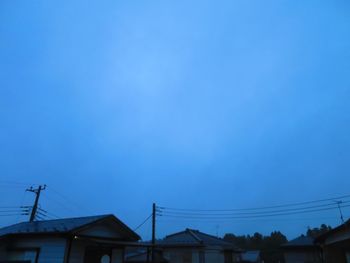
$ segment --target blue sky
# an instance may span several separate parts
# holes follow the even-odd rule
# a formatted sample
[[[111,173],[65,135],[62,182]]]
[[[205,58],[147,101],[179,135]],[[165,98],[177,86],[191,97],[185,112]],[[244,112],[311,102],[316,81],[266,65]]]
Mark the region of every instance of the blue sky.
[[[113,212],[133,228],[151,213],[151,202],[171,207],[209,209],[244,208],[317,199],[349,194],[350,116],[350,29],[350,3],[344,0],[326,1],[44,1],[5,1],[0,2],[0,187],[2,198],[0,206],[31,204],[33,196],[23,192],[27,185],[45,183],[49,186],[42,197],[42,207],[62,217]],[[339,223],[338,211],[330,211],[320,214],[302,215],[280,219],[210,222],[160,219],[158,237],[189,226],[211,233],[250,233],[257,231],[267,234],[273,230],[281,230],[291,238],[322,221],[334,225]],[[22,218],[0,217],[2,227]],[[150,226],[146,225],[138,232],[146,239],[150,237]],[[350,215],[350,209],[344,209],[344,214]]]

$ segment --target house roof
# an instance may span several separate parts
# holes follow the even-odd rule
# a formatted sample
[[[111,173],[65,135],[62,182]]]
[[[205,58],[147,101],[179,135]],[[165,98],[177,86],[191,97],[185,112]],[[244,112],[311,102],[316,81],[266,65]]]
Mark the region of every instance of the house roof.
[[[135,240],[139,240],[140,238],[137,234],[112,214],[102,215],[82,217],[72,218],[68,218],[52,220],[48,220],[28,222],[24,222],[8,226],[0,229],[0,238],[7,236],[19,235],[23,235],[48,234],[73,234],[94,224],[101,222],[105,220],[112,220],[121,226],[122,228],[131,239]]]
[[[289,248],[294,247],[292,248],[299,247],[315,247],[314,240],[314,238],[307,236],[301,235],[303,236],[299,236],[299,237],[292,240],[287,243],[286,243],[281,246],[285,248]]]
[[[162,246],[219,246],[224,249],[231,250],[240,250],[231,243],[227,242],[220,238],[201,232],[199,230],[187,229],[186,230],[166,236],[163,240],[157,241],[158,244]]]
[[[315,243],[322,243],[330,236],[339,232],[340,231],[346,230],[350,231],[350,219],[348,219],[345,223],[338,226],[333,229],[330,230],[323,234],[322,234],[315,239]]]

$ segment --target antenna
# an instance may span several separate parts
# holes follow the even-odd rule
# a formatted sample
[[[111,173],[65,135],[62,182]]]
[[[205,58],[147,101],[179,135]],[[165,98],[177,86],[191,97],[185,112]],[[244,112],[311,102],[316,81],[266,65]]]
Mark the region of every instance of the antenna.
[[[343,214],[341,208],[341,206],[339,206],[343,203],[340,199],[339,201],[335,201],[338,207],[340,215],[341,220],[344,225],[344,219]]]

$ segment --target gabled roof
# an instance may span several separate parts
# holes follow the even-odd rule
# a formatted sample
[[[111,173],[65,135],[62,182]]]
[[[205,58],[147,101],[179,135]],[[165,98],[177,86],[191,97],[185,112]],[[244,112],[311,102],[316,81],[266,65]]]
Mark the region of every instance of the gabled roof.
[[[201,232],[199,230],[187,229],[186,230],[166,236],[163,240],[157,241],[158,244],[162,246],[195,246],[199,247],[212,246],[218,246],[223,249],[232,250],[240,250],[231,243],[227,242],[220,238]]]
[[[68,218],[52,220],[48,220],[29,222],[24,222],[8,226],[0,229],[0,238],[7,236],[22,235],[52,234],[70,234],[72,235],[83,229],[87,228],[93,225],[101,222],[105,220],[111,220],[117,223],[125,232],[129,238],[136,241],[141,238],[127,226],[112,214],[107,215],[90,216],[84,217],[72,218]]]
[[[301,235],[303,236],[299,236],[299,237],[292,240],[287,243],[282,245],[283,248],[292,248],[301,247],[299,248],[306,247],[316,247],[316,245],[314,243],[314,238],[307,236]]]

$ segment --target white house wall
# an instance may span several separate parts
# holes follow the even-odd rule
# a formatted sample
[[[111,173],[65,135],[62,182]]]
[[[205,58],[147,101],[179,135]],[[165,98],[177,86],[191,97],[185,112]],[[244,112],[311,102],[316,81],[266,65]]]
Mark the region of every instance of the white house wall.
[[[123,254],[123,249],[113,249],[112,252],[112,258],[111,263],[123,263],[123,258],[124,252]]]
[[[221,251],[215,250],[206,250],[205,253],[205,263],[224,263],[224,255]]]
[[[41,239],[35,238],[24,238],[19,241],[13,243],[13,248],[40,248],[40,252],[38,260],[38,263],[63,263],[64,261],[65,248],[66,244],[66,240],[62,238],[39,238]]]
[[[5,246],[0,246],[0,260],[7,258],[6,257],[6,251]]]
[[[70,255],[69,259],[69,263],[84,263],[85,250],[87,246],[84,242],[77,240],[73,240],[71,247]],[[123,249],[112,249],[112,254],[111,263],[123,263]]]
[[[220,250],[211,249],[209,250],[204,250],[204,262],[207,263],[224,263],[225,261],[224,253]],[[183,259],[183,255],[184,253],[188,253],[189,250],[181,249],[168,249],[164,251],[164,257],[169,260],[169,263],[184,263]],[[194,250],[191,250],[192,255],[192,259],[191,263],[201,263],[199,258],[200,250],[196,249],[192,249]]]
[[[192,260],[191,263],[200,263],[199,260],[199,250],[193,249],[166,249],[165,251],[164,249],[163,255],[169,262],[170,263],[184,263],[183,257],[184,253],[191,253]]]
[[[315,262],[320,262],[318,261],[317,260],[317,255],[315,252],[311,252],[305,251],[306,252],[299,251],[301,252],[294,251],[290,251],[292,252],[285,252],[284,255],[285,259],[285,263],[296,263]]]
[[[71,249],[69,258],[69,262],[72,263],[83,263],[84,259],[85,249],[86,245],[82,242],[78,240],[73,240],[71,245]]]
[[[121,234],[115,230],[115,225],[114,228],[105,224],[100,224],[87,229],[82,231],[78,233],[78,235],[82,235],[98,237],[109,238],[122,238]]]

